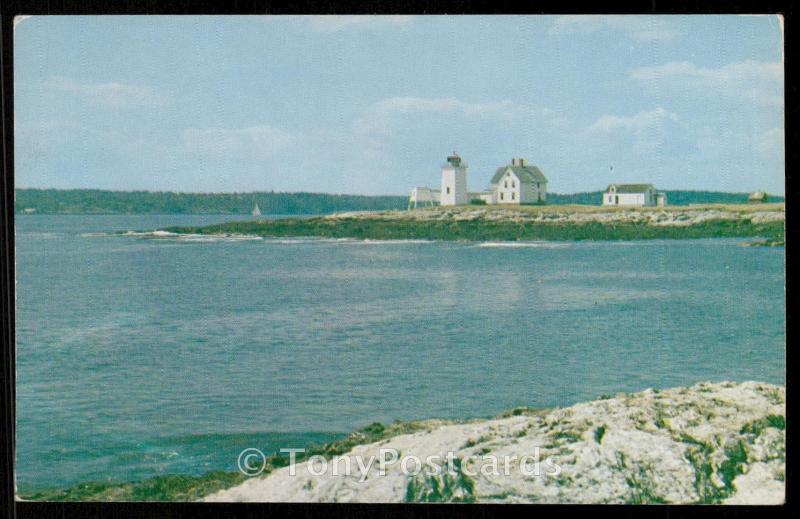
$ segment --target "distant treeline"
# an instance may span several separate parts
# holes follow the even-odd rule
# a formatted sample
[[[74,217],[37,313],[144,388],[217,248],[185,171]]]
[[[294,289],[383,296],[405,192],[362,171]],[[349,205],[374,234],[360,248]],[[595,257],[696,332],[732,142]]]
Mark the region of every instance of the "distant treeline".
[[[672,205],[709,204],[709,203],[732,204],[747,203],[749,193],[734,193],[710,191],[698,191],[666,190],[667,204]],[[547,193],[547,203],[553,205],[570,204],[601,205],[603,192],[597,191],[583,193],[567,194]],[[784,202],[784,197],[769,195],[769,202]]]
[[[84,214],[249,214],[257,203],[262,214],[325,214],[341,211],[398,209],[407,207],[407,196],[374,196],[307,193],[260,192],[246,193],[191,193],[132,191],[30,189],[17,189],[16,194],[15,212],[20,212],[33,210],[37,213]]]
[[[26,211],[47,214],[249,214],[257,203],[263,214],[326,214],[343,211],[405,209],[409,200],[406,196],[379,196],[309,193],[258,192],[250,193],[189,193],[134,191],[116,191],[81,189],[69,190],[44,189],[17,189],[15,211],[19,213]],[[679,205],[714,203],[734,204],[747,202],[748,193],[732,193],[705,191],[666,191],[668,205]],[[547,193],[547,202],[554,205],[569,204],[600,205],[602,198],[602,191],[570,194]],[[784,201],[783,197],[770,196],[768,200],[778,202]]]

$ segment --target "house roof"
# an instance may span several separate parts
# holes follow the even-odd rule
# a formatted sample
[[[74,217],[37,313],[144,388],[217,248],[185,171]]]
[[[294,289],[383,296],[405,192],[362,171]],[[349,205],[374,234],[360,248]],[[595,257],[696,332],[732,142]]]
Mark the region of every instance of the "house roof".
[[[610,192],[611,187],[614,186],[616,189],[616,193],[626,194],[633,193],[643,193],[649,189],[656,190],[652,184],[610,184],[605,191],[606,193]]]
[[[517,166],[509,165],[498,168],[491,180],[491,184],[498,184],[506,172],[510,169],[518,177],[521,183],[545,183],[549,182],[537,166]]]
[[[765,192],[754,192],[749,195],[748,199],[752,200],[766,198],[767,196]]]

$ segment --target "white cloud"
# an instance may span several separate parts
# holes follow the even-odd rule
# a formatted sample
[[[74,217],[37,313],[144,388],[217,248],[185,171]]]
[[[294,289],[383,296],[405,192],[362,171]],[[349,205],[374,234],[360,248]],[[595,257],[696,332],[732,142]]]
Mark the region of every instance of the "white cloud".
[[[168,100],[167,96],[146,85],[127,84],[115,82],[96,83],[88,82],[81,82],[59,76],[53,76],[44,83],[45,87],[52,90],[74,94],[80,96],[89,101],[108,106],[117,107],[124,107],[158,105],[164,104]]]
[[[466,116],[477,116],[507,112],[513,108],[513,103],[507,100],[488,103],[473,103],[465,102],[455,98],[392,97],[382,100],[372,105],[367,112],[373,115],[378,115],[418,113],[459,113]]]
[[[757,104],[777,106],[783,106],[783,83],[784,71],[782,62],[762,62],[747,60],[742,62],[730,64],[715,68],[701,67],[689,62],[672,62],[661,65],[636,68],[630,72],[630,78],[641,83],[654,92],[659,92],[664,88],[694,93],[704,93],[710,95],[749,101]]]
[[[665,16],[610,15],[565,15],[557,18],[549,30],[549,35],[568,35],[593,33],[602,30],[608,30],[626,35],[638,41],[663,41],[670,40],[680,35],[680,32],[675,29]]]
[[[354,139],[358,141],[360,149],[359,153],[365,160],[372,160],[386,154],[391,147],[397,145],[396,137],[408,138],[424,131],[439,120],[454,123],[453,117],[458,119],[460,128],[470,122],[483,121],[488,119],[508,121],[520,117],[531,117],[535,115],[550,114],[546,109],[538,110],[516,104],[508,100],[480,103],[468,102],[455,98],[392,97],[378,101],[367,107],[359,118],[354,121],[352,128]]]
[[[609,115],[602,116],[586,129],[589,135],[603,136],[601,143],[618,143],[628,143],[634,152],[642,154],[651,154],[663,149],[680,138],[681,133],[675,130],[679,119],[677,115],[663,108],[659,107],[652,110],[643,110],[632,116]]]
[[[453,97],[447,98],[395,97],[382,100],[370,105],[354,123],[354,128],[358,133],[387,132],[395,117],[400,117],[412,115],[456,115],[469,118],[481,118],[485,117],[504,118],[511,118],[517,116],[531,116],[552,114],[548,109],[534,109],[529,107],[518,105],[508,100],[494,102],[480,103],[466,102]]]
[[[640,132],[649,128],[660,125],[667,121],[677,122],[678,118],[677,115],[660,107],[649,111],[641,111],[632,116],[604,115],[588,127],[588,131],[594,133],[603,133],[618,130],[631,130],[635,132]]]
[[[239,129],[204,129],[190,128],[183,131],[182,138],[182,143],[185,150],[190,153],[200,155],[228,156],[233,157],[243,155],[261,157],[269,157],[287,148],[297,141],[297,137],[283,130],[268,125],[258,125]]]
[[[562,126],[569,122],[551,109],[520,104],[507,99],[482,101],[465,100],[454,97],[426,97],[402,96],[382,99],[366,106],[350,128],[349,141],[353,143],[348,166],[352,170],[363,169],[374,172],[374,161],[389,156],[393,156],[410,164],[418,164],[419,157],[437,157],[442,149],[465,149],[486,144],[488,135],[493,145],[499,149],[519,148],[514,142],[532,142],[536,138],[531,136],[543,128],[554,129],[559,122]]]

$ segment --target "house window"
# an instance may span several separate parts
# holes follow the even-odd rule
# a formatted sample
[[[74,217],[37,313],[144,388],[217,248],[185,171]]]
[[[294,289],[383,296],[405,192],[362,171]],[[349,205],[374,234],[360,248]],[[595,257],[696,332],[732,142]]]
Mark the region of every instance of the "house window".
[[[515,194],[513,191],[511,194],[511,199],[514,200],[515,200]]]
[[[446,193],[449,194],[450,194],[450,186],[447,186],[446,189]]]
[[[619,203],[619,197],[617,194],[615,197],[615,205],[618,205]]]
[[[501,201],[504,200],[504,194],[502,191],[500,194],[500,199]]]
[[[512,188],[515,188],[516,186],[515,181],[512,181]]]
[[[508,183],[506,180],[504,183],[504,187],[507,188],[508,188]]]

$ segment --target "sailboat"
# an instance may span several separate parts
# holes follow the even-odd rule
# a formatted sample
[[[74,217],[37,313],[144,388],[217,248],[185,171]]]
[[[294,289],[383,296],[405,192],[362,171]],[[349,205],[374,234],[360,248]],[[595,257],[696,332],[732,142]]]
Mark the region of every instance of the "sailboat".
[[[260,217],[262,214],[259,207],[257,203],[256,203],[252,211],[252,216],[255,217]]]

